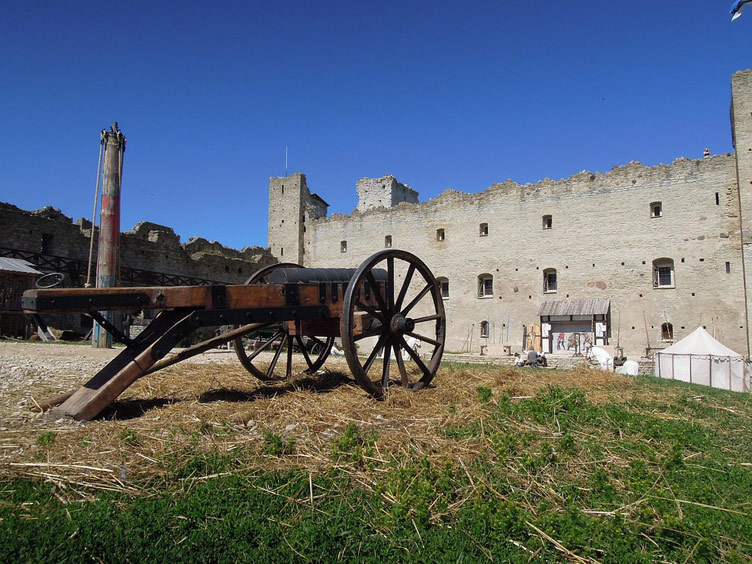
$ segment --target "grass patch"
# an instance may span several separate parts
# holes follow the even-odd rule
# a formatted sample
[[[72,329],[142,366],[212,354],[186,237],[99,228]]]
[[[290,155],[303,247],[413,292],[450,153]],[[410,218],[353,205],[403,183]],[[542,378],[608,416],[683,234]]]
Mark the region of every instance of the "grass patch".
[[[210,417],[208,410],[190,423],[145,429],[140,420],[91,422],[82,433],[38,431],[30,446],[45,457],[32,476],[8,475],[0,481],[0,560],[11,562],[50,562],[164,560],[207,562],[351,561],[496,562],[562,561],[635,562],[747,562],[752,556],[752,406],[749,396],[644,378],[620,380],[600,373],[545,371],[534,376],[550,380],[532,383],[530,371],[448,368],[442,375],[450,391],[438,387],[416,394],[393,395],[384,402],[370,402],[347,386],[314,397],[308,392],[293,392],[275,398],[274,414],[298,406],[310,415],[295,438],[281,432],[294,417],[289,411],[280,424],[262,399],[239,408],[237,419]],[[57,453],[84,441],[93,453],[104,451],[114,444],[140,461],[146,454],[159,473],[128,472],[131,481],[119,490],[90,476],[109,476],[103,461],[84,479],[75,473],[66,479],[55,465]],[[334,410],[346,403],[318,406],[338,394],[347,399],[352,411]],[[92,430],[99,426],[111,429],[101,439]],[[337,417],[320,424],[328,411]]]

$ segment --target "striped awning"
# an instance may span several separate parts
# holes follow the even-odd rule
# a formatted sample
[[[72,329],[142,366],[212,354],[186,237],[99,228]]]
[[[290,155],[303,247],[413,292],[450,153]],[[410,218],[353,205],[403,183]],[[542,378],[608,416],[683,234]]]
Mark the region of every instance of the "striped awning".
[[[540,304],[538,310],[538,316],[571,316],[594,315],[604,315],[608,314],[610,307],[610,298],[586,298],[584,299],[574,299],[554,301],[545,301]]]

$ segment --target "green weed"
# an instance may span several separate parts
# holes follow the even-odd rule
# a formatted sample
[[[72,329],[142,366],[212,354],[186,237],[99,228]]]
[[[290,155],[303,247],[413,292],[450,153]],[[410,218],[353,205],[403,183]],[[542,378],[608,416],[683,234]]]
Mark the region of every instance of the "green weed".
[[[492,398],[493,396],[491,388],[480,386],[476,388],[476,392],[481,403],[488,403]]]
[[[53,445],[55,441],[57,436],[55,432],[51,431],[47,431],[42,433],[37,437],[36,441],[39,446],[43,448],[48,448]]]
[[[334,440],[332,445],[333,455],[334,459],[343,459],[361,465],[366,465],[373,456],[377,436],[373,430],[364,434],[356,423],[350,423],[339,437]]]
[[[267,431],[263,431],[262,435],[265,445],[265,452],[270,455],[277,456],[289,455],[294,453],[295,439],[293,436],[285,440],[281,435]]]

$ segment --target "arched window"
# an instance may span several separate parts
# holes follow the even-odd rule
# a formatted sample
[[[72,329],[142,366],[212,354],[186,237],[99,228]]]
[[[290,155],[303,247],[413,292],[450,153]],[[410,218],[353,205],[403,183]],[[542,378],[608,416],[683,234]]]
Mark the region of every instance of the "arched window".
[[[675,282],[674,263],[672,259],[668,258],[660,258],[653,261],[653,286],[656,288],[671,288],[675,287]]]
[[[557,290],[557,273],[556,269],[545,269],[543,272],[543,293],[555,293]]]
[[[673,341],[673,326],[670,322],[666,322],[661,325],[661,339],[664,341]]]
[[[480,322],[480,337],[483,338],[488,338],[489,336],[489,321],[485,320]]]
[[[444,277],[438,277],[437,280],[440,288],[440,292],[443,299],[449,299],[449,282],[448,278]]]
[[[490,274],[481,274],[478,278],[478,298],[489,298],[493,296],[493,276]]]

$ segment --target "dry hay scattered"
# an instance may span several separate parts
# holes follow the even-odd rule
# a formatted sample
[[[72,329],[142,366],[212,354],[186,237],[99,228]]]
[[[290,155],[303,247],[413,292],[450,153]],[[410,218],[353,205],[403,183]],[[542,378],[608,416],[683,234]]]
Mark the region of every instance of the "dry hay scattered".
[[[559,371],[443,364],[431,388],[415,393],[394,386],[385,401],[372,400],[351,378],[343,358],[329,358],[322,372],[313,376],[299,375],[286,382],[262,383],[247,373],[229,351],[213,351],[146,377],[134,384],[100,417],[84,424],[52,413],[34,413],[34,403],[84,382],[91,374],[58,367],[52,360],[62,346],[44,346],[25,349],[52,372],[6,391],[0,398],[0,471],[5,479],[21,475],[49,479],[68,491],[80,493],[90,488],[135,491],[134,483],[156,483],[196,455],[212,453],[233,457],[248,471],[296,467],[318,473],[336,466],[358,472],[349,461],[338,460],[333,454],[333,442],[351,424],[378,437],[373,455],[375,462],[398,461],[413,454],[437,461],[470,462],[479,450],[475,439],[449,439],[442,430],[481,420],[488,406],[479,401],[478,387],[490,388],[495,399],[506,393],[521,401],[550,384],[584,389],[590,401],[600,402],[614,396],[638,396],[646,390],[628,377],[583,368],[569,371]],[[294,451],[283,456],[268,454],[268,434],[294,440]],[[101,353],[85,347],[62,347],[66,356],[94,358],[93,366],[102,365]],[[28,345],[17,345],[10,351],[5,344],[0,350],[1,366],[7,366],[6,355],[21,354]]]

